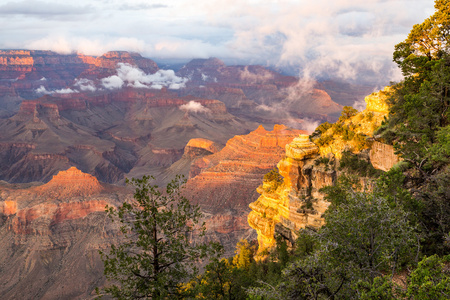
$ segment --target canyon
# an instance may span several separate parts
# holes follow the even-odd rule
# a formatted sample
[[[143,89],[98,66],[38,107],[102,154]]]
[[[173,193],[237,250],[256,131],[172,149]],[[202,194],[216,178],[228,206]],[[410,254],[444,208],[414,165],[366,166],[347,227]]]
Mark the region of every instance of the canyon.
[[[154,61],[135,53],[112,51],[96,57],[79,54],[62,55],[49,51],[25,50],[0,50],[0,254],[0,294],[7,298],[42,299],[94,299],[94,288],[103,285],[102,263],[97,252],[122,239],[116,223],[110,222],[105,213],[105,205],[116,206],[131,200],[132,192],[125,184],[125,179],[149,174],[155,176],[155,184],[164,185],[178,174],[184,175],[187,180],[183,190],[186,197],[201,208],[207,228],[204,238],[193,237],[194,241],[219,241],[225,248],[225,256],[232,256],[237,242],[242,238],[259,240],[261,249],[274,245],[271,237],[276,230],[292,241],[296,230],[305,224],[321,225],[320,213],[326,209],[326,201],[313,202],[314,213],[298,198],[320,197],[319,188],[334,182],[336,174],[331,170],[315,166],[311,161],[319,155],[333,155],[309,141],[306,135],[319,123],[336,121],[344,105],[357,101],[367,93],[368,87],[351,87],[347,90],[332,82],[310,82],[260,66],[228,66],[217,58],[195,59],[176,71],[160,69]],[[379,161],[379,168],[388,168],[396,158],[387,146],[375,141],[370,157],[374,161]],[[279,173],[284,177],[283,189],[274,194],[268,182],[262,184],[264,176],[278,164]],[[379,97],[373,94],[371,113],[376,119],[384,114],[382,104],[374,104]],[[295,196],[297,203],[286,201]]]
[[[0,290],[0,294],[10,297],[53,299],[60,298],[78,298],[83,299],[95,297],[94,288],[105,284],[102,274],[103,266],[97,251],[107,249],[110,244],[120,242],[121,235],[117,223],[112,223],[105,213],[105,205],[116,207],[125,201],[131,201],[132,191],[127,187],[99,182],[94,176],[84,173],[73,166],[53,176],[47,183],[0,183],[0,251],[2,255],[0,261],[0,281],[5,283]],[[266,131],[262,126],[247,135],[235,136],[224,146],[203,138],[191,139],[185,147],[180,159],[171,165],[172,171],[185,170],[190,176],[182,192],[195,204],[199,205],[203,213],[207,231],[204,237],[193,237],[194,241],[217,241],[224,245],[226,256],[232,256],[237,242],[242,238],[255,239],[257,234],[247,224],[248,204],[256,199],[255,189],[263,177],[284,155],[284,147],[303,131],[288,128],[282,125],[276,125],[272,131]],[[77,282],[73,285],[67,286],[66,282]]]

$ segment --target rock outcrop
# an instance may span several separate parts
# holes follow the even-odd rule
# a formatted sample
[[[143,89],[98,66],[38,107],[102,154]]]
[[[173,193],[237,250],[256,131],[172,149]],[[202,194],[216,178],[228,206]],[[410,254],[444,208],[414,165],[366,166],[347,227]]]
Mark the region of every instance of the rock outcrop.
[[[327,209],[328,204],[318,190],[325,186],[333,184],[336,178],[336,171],[314,166],[314,159],[318,157],[319,149],[314,143],[310,142],[308,135],[301,135],[286,145],[286,157],[279,162],[277,166],[280,174],[284,179],[280,183],[277,179],[267,180],[256,190],[262,195],[255,201],[249,205],[252,210],[248,216],[249,225],[257,231],[260,252],[273,246],[275,242],[274,233],[280,234],[292,243],[296,237],[295,233],[301,228],[308,226],[318,227],[323,224],[322,213]]]
[[[321,134],[321,139],[315,141],[319,146],[321,155],[325,157],[330,153],[339,159],[344,151],[350,151],[356,153],[369,148],[371,144],[367,139],[372,137],[375,129],[379,127],[384,119],[389,114],[387,100],[390,89],[388,86],[384,90],[377,92],[365,97],[366,109],[342,121],[338,121],[335,125],[330,127],[327,131]],[[323,140],[328,141],[324,143],[320,141]]]
[[[104,189],[94,176],[82,172],[75,167],[72,167],[65,171],[60,171],[56,176],[55,174],[50,181],[44,185],[35,189],[38,191],[47,194],[51,194],[55,197],[56,196],[72,197],[77,196],[87,196],[99,193]]]
[[[255,189],[259,184],[264,174],[272,169],[284,154],[284,147],[296,136],[303,131],[290,129],[281,125],[276,125],[273,131],[267,131],[262,126],[247,135],[237,136],[229,140],[222,150],[214,154],[198,159],[193,162],[186,187],[190,199],[198,203],[208,212],[215,213],[220,210],[235,209],[242,211],[248,211],[248,204],[254,199]]]
[[[286,156],[277,164],[280,178],[274,175],[266,178],[257,190],[261,197],[249,205],[252,210],[248,216],[249,225],[257,231],[260,253],[269,248],[273,247],[275,243],[275,235],[279,234],[292,243],[297,238],[296,234],[298,230],[307,226],[316,227],[322,226],[324,221],[322,215],[330,204],[324,200],[324,195],[318,191],[323,187],[333,185],[339,175],[345,171],[338,167],[343,151],[353,152],[360,159],[367,159],[375,168],[385,171],[389,170],[399,159],[394,153],[393,147],[373,140],[373,132],[388,113],[388,107],[385,101],[390,88],[384,90],[366,97],[367,107],[364,111],[323,128],[329,128],[321,133],[320,139],[316,137],[313,144],[307,135],[302,135],[286,145]],[[364,187],[371,188],[370,178],[361,177],[360,181]],[[357,137],[358,133],[362,139],[351,139],[350,131]]]
[[[194,138],[196,139],[191,139],[187,144],[184,150],[184,155],[187,156],[192,159],[192,158],[196,158],[200,156],[203,156],[213,154],[219,152],[222,147],[216,143],[212,141],[206,139],[198,138]]]
[[[95,295],[94,287],[104,285],[103,266],[98,251],[120,240],[119,227],[109,220],[105,213],[105,205],[115,206],[130,199],[131,193],[125,189],[101,184],[93,177],[74,168],[58,173],[48,184],[28,187],[23,185],[0,183],[0,261],[0,293],[4,299],[89,299]]]
[[[0,172],[0,179],[12,182],[48,181],[58,172],[72,165],[109,183],[123,182],[125,177],[137,177],[149,174],[157,174],[181,158],[186,143],[192,138],[204,138],[223,144],[236,134],[246,133],[257,125],[240,120],[229,113],[223,103],[217,100],[196,98],[191,96],[181,98],[171,91],[125,88],[125,89],[94,95],[79,93],[75,95],[46,95],[37,99],[23,101],[18,114],[6,119],[0,119],[0,126],[4,131],[0,135],[0,148],[7,150],[0,155],[0,161],[5,167]],[[30,147],[16,147],[23,144]]]
[[[369,154],[371,163],[374,168],[384,171],[388,171],[390,169],[402,159],[395,154],[393,146],[389,145],[376,141],[374,141],[371,146]]]

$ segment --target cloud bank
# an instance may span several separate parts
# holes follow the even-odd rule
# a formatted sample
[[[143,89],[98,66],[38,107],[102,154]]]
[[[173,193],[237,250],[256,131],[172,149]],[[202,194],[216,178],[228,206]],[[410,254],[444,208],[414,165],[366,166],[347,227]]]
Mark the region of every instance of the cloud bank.
[[[57,90],[49,91],[45,88],[46,87],[42,85],[34,91],[38,94],[44,95],[57,94],[67,94],[76,93],[79,92],[70,88],[59,89]]]
[[[400,73],[392,61],[394,45],[404,40],[414,24],[419,23],[434,12],[432,0],[398,0],[394,1],[378,0],[319,0],[313,1],[297,0],[199,0],[195,2],[184,0],[150,3],[140,0],[121,1],[117,0],[99,1],[80,0],[74,5],[61,0],[10,0],[4,4],[0,4],[0,13],[3,22],[0,34],[0,48],[20,48],[53,50],[61,53],[80,52],[92,55],[100,55],[110,50],[122,50],[135,51],[153,59],[184,59],[218,57],[229,63],[244,64],[261,64],[276,67],[296,75],[324,78],[334,78],[356,80],[363,78],[376,79],[387,82],[400,79]]]
[[[161,89],[164,87],[171,89],[179,89],[184,87],[188,79],[186,78],[176,76],[174,70],[159,70],[153,74],[147,74],[140,69],[129,64],[119,62],[116,75],[101,79],[101,84],[107,89],[117,89],[121,88],[125,85],[130,87],[141,88]]]

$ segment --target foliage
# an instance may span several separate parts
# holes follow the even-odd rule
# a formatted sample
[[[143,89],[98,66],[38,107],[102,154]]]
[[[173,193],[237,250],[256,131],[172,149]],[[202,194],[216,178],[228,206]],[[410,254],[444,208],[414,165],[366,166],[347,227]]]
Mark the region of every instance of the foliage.
[[[317,166],[321,164],[328,165],[330,163],[330,159],[327,157],[321,157],[317,158],[314,162],[315,165]]]
[[[381,276],[375,278],[372,284],[362,281],[358,282],[358,288],[361,292],[359,299],[364,300],[372,300],[376,299],[383,300],[392,300],[397,299],[401,296],[402,292],[400,288],[393,282],[391,277],[387,276]]]
[[[339,120],[340,123],[344,123],[344,122],[357,114],[358,112],[357,110],[350,106],[344,106],[340,117]]]
[[[360,151],[367,147],[366,136],[360,133],[356,133],[357,125],[350,121],[352,117],[356,115],[358,111],[350,106],[344,106],[344,108],[339,119],[336,123],[332,124],[326,122],[318,126],[315,131],[311,136],[315,144],[320,147],[326,147],[331,145],[337,136],[341,137],[343,141],[352,142],[353,146],[356,151]]]
[[[181,194],[180,187],[184,182],[180,176],[168,184],[164,192],[148,181],[153,177],[145,176],[141,179],[132,179],[127,182],[135,188],[134,201],[124,203],[117,208],[107,207],[108,216],[114,221],[120,221],[120,229],[125,238],[124,242],[118,245],[112,245],[109,252],[100,252],[105,267],[104,272],[111,285],[104,288],[104,292],[118,299],[133,299],[137,298],[152,299],[164,299],[168,297],[180,297],[182,292],[179,288],[181,283],[196,275],[196,263],[199,259],[204,257],[209,247],[202,245],[195,246],[190,244],[188,236],[198,230],[200,235],[205,230],[204,225],[199,224],[201,213],[198,206],[194,206]]]
[[[389,119],[379,131],[383,138],[394,144],[398,154],[404,159],[409,162],[419,171],[421,176],[425,177],[432,173],[439,166],[435,166],[428,150],[438,142],[437,133],[449,124],[450,88],[450,59],[447,55],[446,58],[436,62],[429,75],[431,78],[420,83],[417,92],[413,90],[405,83],[398,84],[390,101],[392,102]]]
[[[205,272],[184,286],[185,291],[189,292],[196,299],[247,299],[245,288],[257,284],[256,280],[260,275],[259,265],[255,261],[253,257],[255,252],[255,245],[250,244],[247,240],[240,240],[236,246],[235,256],[229,259],[221,258],[223,251],[217,254],[205,268]]]
[[[275,291],[267,287],[262,287],[251,289],[252,294],[269,297],[276,294],[289,299],[354,298],[363,292],[367,292],[367,286],[374,284],[376,278],[385,274],[395,274],[400,267],[413,259],[412,255],[418,251],[412,251],[417,240],[414,230],[409,221],[409,216],[400,205],[395,205],[388,199],[377,193],[363,193],[354,191],[353,187],[356,183],[350,178],[341,178],[337,186],[324,189],[327,193],[327,200],[332,203],[324,215],[325,225],[318,230],[305,229],[301,231],[296,252],[297,260],[289,265],[283,270],[281,283],[276,286]]]
[[[235,255],[233,259],[233,263],[236,267],[246,269],[248,269],[250,265],[253,261],[253,259],[255,252],[255,248],[251,246],[247,240],[241,240],[237,243],[236,248]]]
[[[407,178],[405,183],[413,193],[413,197],[420,203],[417,207],[416,215],[423,228],[424,239],[422,243],[424,253],[431,255],[435,253],[444,254],[447,250],[444,240],[450,229],[450,193],[448,187],[450,183],[450,172],[449,167],[450,155],[449,130],[450,122],[450,50],[449,46],[450,36],[450,0],[436,0],[435,4],[436,12],[422,23],[414,26],[406,40],[398,44],[394,53],[394,59],[402,70],[405,76],[404,80],[393,87],[393,93],[389,99],[391,105],[389,117],[380,128],[377,133],[382,138],[389,143],[393,144],[396,151],[407,163],[408,168],[403,170]]]
[[[314,137],[319,136],[324,133],[330,128],[331,128],[332,124],[330,124],[329,122],[325,122],[321,124],[320,124],[311,135],[314,139]]]
[[[450,271],[449,267],[450,259],[450,255],[440,259],[436,254],[430,257],[426,257],[421,261],[416,269],[411,273],[407,290],[407,297],[410,299],[450,299]]]
[[[364,177],[377,177],[381,175],[382,171],[375,169],[369,161],[359,158],[359,156],[349,151],[344,151],[341,158],[339,167],[341,170],[345,168],[348,173],[352,173]]]
[[[414,25],[406,40],[396,45],[394,55],[394,61],[401,67],[403,74],[407,77],[416,74],[425,75],[427,68],[431,67],[433,61],[439,60],[443,55],[449,51],[450,37],[450,0],[437,0],[435,3],[436,12],[430,17],[426,19],[423,23]]]
[[[265,174],[263,178],[264,182],[268,183],[266,190],[268,192],[274,192],[283,182],[283,178],[279,173],[277,168],[275,167],[269,172]]]
[[[217,255],[212,258],[210,262],[205,268],[204,273],[188,283],[184,285],[184,290],[195,297],[195,299],[226,299],[230,294],[233,277],[232,266],[228,259],[220,258],[223,254],[223,247],[217,251]]]

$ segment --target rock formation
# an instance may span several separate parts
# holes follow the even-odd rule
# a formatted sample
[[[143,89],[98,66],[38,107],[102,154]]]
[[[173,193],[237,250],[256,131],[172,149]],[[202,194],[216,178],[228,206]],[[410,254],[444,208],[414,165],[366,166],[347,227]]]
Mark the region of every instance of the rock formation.
[[[193,95],[199,97],[218,99],[224,103],[230,111],[253,121],[265,124],[280,122],[287,124],[292,120],[298,118],[312,118],[322,120],[335,120],[334,115],[342,111],[342,106],[334,102],[328,94],[322,89],[306,86],[298,83],[298,79],[292,76],[285,76],[261,66],[227,66],[221,61],[216,58],[196,59],[187,64],[176,73],[180,76],[190,78],[186,88],[179,91],[179,95]],[[300,123],[295,124],[300,127]]]
[[[186,143],[192,138],[206,138],[218,143],[224,143],[236,134],[246,133],[257,125],[240,120],[229,113],[223,103],[217,100],[203,99],[190,96],[181,98],[174,93],[166,90],[147,90],[127,88],[107,93],[92,95],[80,93],[73,95],[46,95],[38,99],[23,101],[18,113],[10,118],[0,120],[0,127],[4,130],[0,137],[0,147],[6,150],[0,156],[0,160],[5,167],[0,172],[0,178],[12,182],[48,181],[59,171],[66,169],[72,165],[109,183],[123,182],[125,177],[137,177],[149,174],[157,174],[181,158]],[[190,110],[189,103],[195,103],[195,108]]]
[[[198,138],[194,138],[196,139],[191,139],[187,144],[184,151],[184,155],[189,157],[191,158],[195,158],[201,156],[213,154],[219,151],[222,147],[216,143],[212,141],[206,139]]]
[[[388,114],[388,105],[386,100],[390,90],[388,86],[384,90],[377,92],[365,97],[366,109],[347,119],[342,122],[337,122],[334,126],[338,125],[346,131],[351,131],[351,134],[356,138],[349,138],[348,134],[343,134],[342,130],[331,127],[325,132],[321,134],[321,139],[328,138],[328,142],[324,144],[318,142],[321,156],[325,156],[330,153],[339,159],[344,151],[360,152],[361,150],[370,148],[370,142],[366,143],[364,141],[373,136],[374,130],[379,127],[384,119]]]
[[[387,171],[400,161],[401,161],[401,158],[395,154],[393,146],[389,145],[377,141],[373,141],[369,154],[370,156],[370,160],[374,168],[385,171]]]
[[[358,149],[354,140],[342,136],[346,126],[367,139],[371,138],[374,130],[380,125],[382,120],[388,113],[388,107],[385,100],[389,91],[389,87],[384,90],[366,97],[367,106],[366,110],[340,122],[341,130],[337,125],[333,125],[314,141],[319,141],[324,137],[332,137],[329,143],[320,147],[311,141],[307,135],[302,135],[286,145],[286,156],[277,164],[280,178],[274,175],[266,178],[256,191],[261,195],[256,201],[249,205],[252,210],[248,216],[248,224],[258,232],[259,253],[274,246],[276,233],[293,243],[297,236],[298,230],[307,226],[318,227],[323,225],[322,215],[330,204],[324,200],[319,190],[326,186],[333,185],[338,176],[345,171],[338,168],[340,159],[343,151],[350,151],[369,161],[373,167],[384,171],[388,170],[400,160],[394,153],[393,147],[373,140],[363,141],[363,149]],[[371,184],[369,178],[360,178],[362,184],[370,188]]]
[[[106,204],[115,206],[130,198],[129,191],[99,183],[95,178],[74,168],[61,172],[45,185],[27,187],[22,185],[15,185],[0,183],[0,251],[0,293],[4,299],[88,299],[95,295],[94,287],[103,285],[103,265],[97,251],[120,239],[118,227],[108,219],[105,213]]]
[[[103,188],[95,177],[89,174],[84,173],[79,170],[75,167],[72,167],[65,171],[60,171],[56,176],[55,174],[50,181],[44,185],[35,189],[38,191],[47,194],[51,193],[56,196],[72,197],[77,196],[87,196],[99,193]]]
[[[312,163],[318,156],[319,149],[314,143],[310,142],[308,135],[301,135],[286,145],[286,157],[277,164],[280,175],[284,177],[282,183],[276,180],[267,180],[256,190],[262,195],[255,201],[249,205],[252,210],[248,216],[248,224],[257,231],[260,252],[273,246],[275,242],[274,235],[276,231],[292,243],[295,239],[297,230],[306,226],[320,227],[323,223],[321,216],[329,205],[318,191],[322,187],[333,184],[336,177],[336,171],[317,167]]]
[[[225,147],[220,152],[195,160],[192,166],[186,187],[189,192],[190,198],[201,205],[206,211],[214,213],[218,210],[233,209],[247,210],[247,206],[254,194],[254,190],[259,184],[263,175],[273,168],[278,160],[284,155],[284,146],[302,131],[289,129],[281,125],[276,125],[273,131],[267,131],[261,126],[250,134],[241,136],[236,136],[228,141]]]
[[[198,158],[191,165],[189,175],[185,190],[186,196],[194,203],[199,204],[207,216],[205,220],[208,228],[208,238],[221,241],[225,245],[228,255],[232,255],[235,244],[243,237],[252,238],[252,233],[246,221],[249,211],[248,204],[257,198],[256,188],[266,173],[271,170],[284,155],[284,147],[296,136],[304,131],[290,129],[281,125],[276,125],[272,131],[267,131],[261,126],[256,130],[247,135],[237,136],[229,140],[224,148],[216,153]]]

